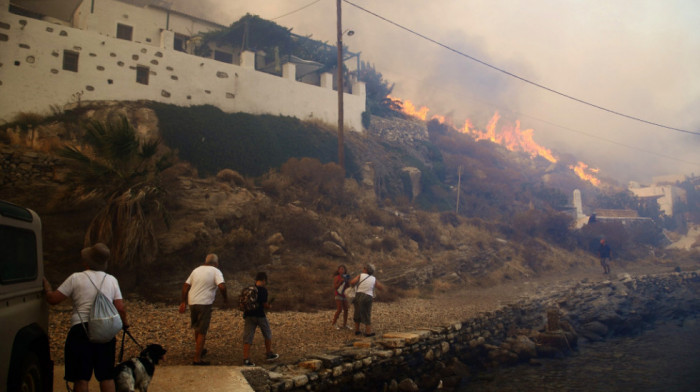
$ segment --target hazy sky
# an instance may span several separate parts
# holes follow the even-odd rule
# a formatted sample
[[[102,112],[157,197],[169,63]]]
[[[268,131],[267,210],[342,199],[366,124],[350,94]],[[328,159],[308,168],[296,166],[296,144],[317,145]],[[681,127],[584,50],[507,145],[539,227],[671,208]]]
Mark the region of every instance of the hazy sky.
[[[520,120],[522,129],[533,129],[536,142],[555,151],[555,155],[572,154],[589,165],[601,169],[601,174],[624,182],[628,180],[649,181],[652,175],[700,173],[700,0],[350,0],[355,4],[457,51],[564,94],[624,114],[693,133],[678,132],[628,119],[576,102],[504,74],[410,33],[348,3],[342,2],[343,27],[356,32],[343,38],[350,51],[361,52],[362,60],[372,63],[387,80],[396,84],[393,95],[431,108],[430,114],[448,115],[460,127],[468,117],[477,128],[483,128],[496,110],[502,115],[501,124]],[[194,9],[191,0],[171,0],[175,8],[229,25],[247,12],[272,20],[298,34],[336,44],[336,0],[199,0]]]

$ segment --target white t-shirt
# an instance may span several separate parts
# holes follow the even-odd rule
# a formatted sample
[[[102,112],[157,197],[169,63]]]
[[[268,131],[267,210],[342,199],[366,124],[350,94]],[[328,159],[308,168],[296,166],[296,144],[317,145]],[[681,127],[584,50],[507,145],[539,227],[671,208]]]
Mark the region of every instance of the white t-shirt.
[[[188,301],[189,305],[209,305],[214,302],[218,285],[224,282],[223,274],[218,268],[208,265],[203,265],[194,269],[188,278],[185,283],[191,286],[188,295]]]
[[[86,270],[82,272],[72,274],[59,286],[57,290],[67,297],[71,297],[73,304],[73,312],[71,316],[71,326],[81,323],[81,317],[83,322],[88,322],[89,314],[97,294],[96,287],[100,289],[107,298],[112,301],[122,299],[122,295],[120,289],[117,279],[113,276],[101,271]]]
[[[364,293],[374,298],[374,289],[376,281],[375,277],[361,272],[358,286],[357,284],[356,291],[359,293]]]

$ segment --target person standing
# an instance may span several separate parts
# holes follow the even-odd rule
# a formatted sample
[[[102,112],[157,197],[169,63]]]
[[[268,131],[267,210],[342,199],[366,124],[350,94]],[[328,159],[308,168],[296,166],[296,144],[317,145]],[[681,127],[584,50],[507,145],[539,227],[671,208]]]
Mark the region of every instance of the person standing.
[[[347,275],[347,271],[345,265],[340,265],[336,271],[333,279],[334,297],[336,304],[336,311],[332,320],[332,324],[336,329],[349,328],[347,325],[348,311],[348,302],[344,292],[349,286],[349,275]],[[337,326],[336,323],[342,311],[343,315],[343,326],[341,327]]]
[[[607,243],[605,239],[601,239],[600,242],[599,252],[600,262],[605,274],[610,274],[610,268],[609,264],[611,256],[611,248]]]
[[[54,291],[45,277],[43,281],[47,301],[50,305],[55,305],[70,297],[73,305],[71,317],[71,327],[68,333],[65,344],[65,381],[74,383],[74,391],[79,392],[89,391],[88,387],[93,371],[102,392],[115,392],[113,373],[115,359],[116,337],[105,343],[94,343],[90,341],[87,332],[87,324],[92,306],[99,289],[108,299],[112,301],[120,316],[124,330],[128,329],[128,325],[126,309],[117,279],[113,276],[104,272],[107,268],[110,255],[110,249],[103,243],[97,243],[81,250],[81,257],[84,271],[73,273]]]
[[[259,327],[263,336],[266,352],[266,361],[273,361],[280,356],[272,351],[272,335],[268,320],[267,321],[265,310],[271,308],[271,304],[268,300],[268,291],[266,287],[268,280],[266,272],[257,272],[255,279],[255,287],[257,290],[257,300],[258,306],[252,310],[246,310],[243,314],[244,320],[243,343],[243,359],[244,366],[256,366],[250,359],[250,350],[253,340],[256,328]]]
[[[194,269],[189,276],[183,286],[181,296],[181,302],[179,308],[179,313],[184,313],[188,302],[190,309],[191,326],[194,330],[195,346],[195,351],[192,365],[197,366],[205,366],[211,364],[207,361],[203,361],[202,358],[206,353],[205,344],[207,331],[210,323],[213,303],[218,289],[222,296],[224,304],[228,303],[226,288],[222,272],[218,268],[219,264],[218,256],[212,253],[207,255],[204,264]]]
[[[375,268],[372,264],[366,264],[363,268],[363,272],[350,281],[350,285],[356,288],[356,295],[353,302],[354,308],[353,320],[355,324],[355,335],[361,335],[360,324],[364,324],[365,328],[364,336],[369,337],[376,335],[371,329],[371,314],[375,288],[379,290],[384,290],[384,286],[373,276]]]

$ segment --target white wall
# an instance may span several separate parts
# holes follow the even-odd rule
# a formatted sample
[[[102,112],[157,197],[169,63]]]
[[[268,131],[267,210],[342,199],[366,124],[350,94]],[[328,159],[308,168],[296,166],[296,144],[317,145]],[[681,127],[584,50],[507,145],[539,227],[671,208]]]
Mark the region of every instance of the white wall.
[[[101,34],[10,14],[6,6],[0,11],[0,120],[9,121],[19,112],[36,112],[48,114],[52,105],[62,106],[76,101],[79,93],[82,100],[151,100],[183,106],[206,104],[216,105],[226,112],[242,112],[293,116],[304,120],[313,118],[332,124],[337,124],[337,92],[329,86],[322,87],[307,84],[256,71],[250,66],[229,64],[176,51],[161,48],[159,43],[161,32],[155,38],[156,24],[149,25],[141,35],[134,25],[134,38],[140,40],[150,36],[151,43],[139,43],[114,38],[117,22],[99,18],[94,22],[106,29]],[[353,87],[354,94],[344,94],[344,116],[347,128],[362,131],[361,114],[365,109],[365,85],[361,83]],[[79,52],[79,72],[62,70],[64,49]],[[149,67],[149,85],[136,83],[136,66]],[[100,1],[96,4],[127,5],[123,3]],[[89,11],[89,0],[79,12]],[[7,0],[0,0],[0,4],[8,5]],[[119,10],[109,9],[118,15]],[[130,14],[129,20],[136,18]]]

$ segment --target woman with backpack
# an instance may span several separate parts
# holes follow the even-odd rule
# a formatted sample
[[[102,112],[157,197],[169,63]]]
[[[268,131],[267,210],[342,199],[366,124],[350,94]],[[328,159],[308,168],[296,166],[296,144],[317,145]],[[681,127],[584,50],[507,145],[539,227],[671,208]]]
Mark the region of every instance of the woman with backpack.
[[[355,335],[361,335],[360,326],[361,323],[365,325],[364,337],[370,337],[376,335],[371,330],[371,314],[375,288],[382,291],[385,287],[373,276],[375,269],[374,265],[370,264],[366,264],[363,268],[363,272],[354,278],[349,282],[351,287],[356,287],[356,295],[353,302],[354,308],[353,320],[355,324]]]
[[[44,286],[47,302],[52,305],[58,304],[68,298],[72,298],[73,308],[71,319],[71,325],[65,344],[65,381],[74,383],[74,392],[88,391],[88,385],[94,371],[102,392],[109,392],[116,391],[113,376],[116,346],[115,337],[105,343],[93,343],[88,336],[88,321],[91,316],[91,310],[99,289],[114,305],[119,314],[123,328],[128,329],[126,310],[117,279],[105,272],[110,254],[109,248],[104,243],[98,243],[91,247],[85,248],[80,252],[84,271],[71,274],[56,290],[52,290],[50,283],[44,278]]]
[[[349,287],[349,279],[350,277],[347,273],[346,267],[344,265],[340,265],[335,272],[333,281],[334,297],[336,304],[336,311],[333,317],[331,325],[338,329],[344,328],[351,329],[347,326],[348,310],[348,302],[344,291]],[[343,326],[341,327],[337,326],[336,323],[341,312],[343,313]]]

